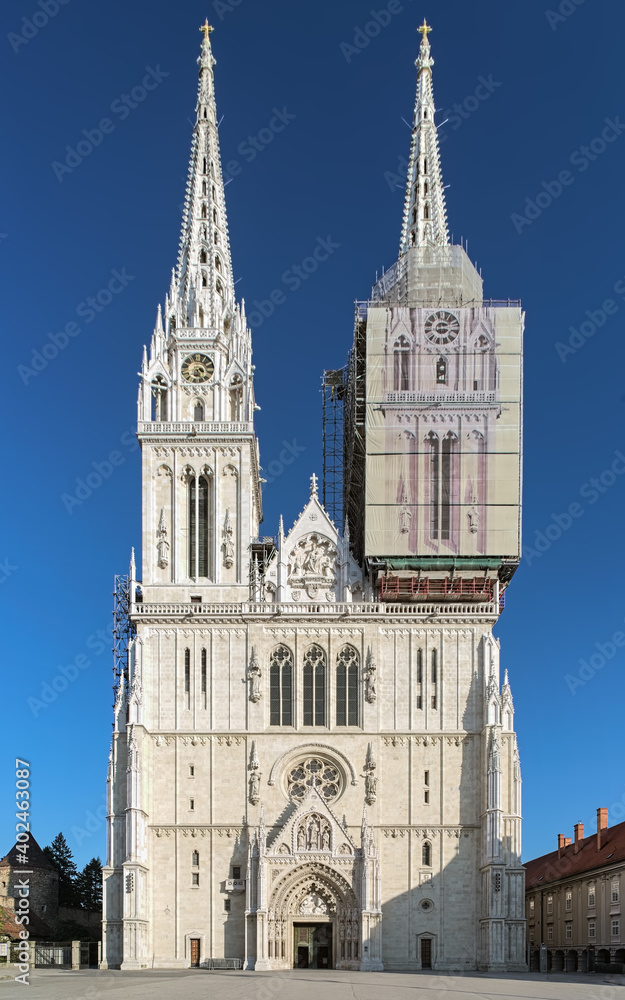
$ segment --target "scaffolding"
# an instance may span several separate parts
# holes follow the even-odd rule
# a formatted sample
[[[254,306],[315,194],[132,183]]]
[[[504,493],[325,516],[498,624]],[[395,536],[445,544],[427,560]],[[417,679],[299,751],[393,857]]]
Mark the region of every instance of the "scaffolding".
[[[324,371],[322,381],[323,460],[322,499],[323,506],[340,531],[343,529],[344,499],[343,495],[344,477],[343,469],[344,457],[344,412],[347,384],[347,365],[340,369]]]
[[[343,485],[344,513],[349,525],[356,560],[362,561],[364,553],[366,426],[366,341],[367,303],[357,301],[355,311],[354,342],[348,358],[344,411],[344,481]]]
[[[128,575],[116,575],[113,594],[114,598],[113,619],[113,658],[114,688],[116,690],[122,675],[128,680],[128,668],[129,646],[131,639],[136,635],[136,626],[132,621],[130,616],[131,606],[130,579]]]

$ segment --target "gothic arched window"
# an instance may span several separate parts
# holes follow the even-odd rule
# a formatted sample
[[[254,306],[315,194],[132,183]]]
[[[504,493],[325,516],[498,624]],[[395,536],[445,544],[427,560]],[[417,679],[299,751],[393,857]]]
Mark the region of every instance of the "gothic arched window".
[[[204,403],[200,400],[196,400],[194,404],[194,414],[193,418],[195,422],[204,422]]]
[[[197,477],[193,475],[189,480],[188,489],[188,522],[189,526],[188,539],[189,574],[191,578],[208,577],[209,573],[210,538],[209,524],[210,518],[210,482],[207,475],[201,475]]]
[[[193,851],[192,854],[192,867],[199,867],[199,852],[197,851]]]
[[[431,653],[431,705],[432,709],[437,709],[438,662],[437,650],[433,649]]]
[[[347,644],[338,652],[336,674],[336,724],[342,726],[347,725],[356,727],[359,723],[358,673],[359,663],[358,651],[353,647]]]
[[[164,380],[161,376],[156,376],[152,384],[152,420],[162,422],[167,420],[167,387]]]
[[[440,444],[438,436],[432,431],[427,435],[426,442],[430,449],[429,462],[429,490],[430,512],[430,537],[437,540],[439,536],[439,513],[440,471]]]
[[[202,285],[202,287],[207,287],[208,285],[208,281],[206,272],[202,271],[201,281]]]
[[[441,356],[436,363],[436,384],[447,384],[447,360]]]
[[[292,685],[293,663],[292,655],[289,649],[283,645],[278,645],[271,655],[269,672],[270,678],[270,725],[292,726]]]
[[[303,678],[303,725],[325,726],[325,690],[326,672],[325,655],[319,646],[313,645],[307,651],[304,657]]]
[[[207,263],[207,254],[205,249],[202,249],[200,253],[200,263]]]
[[[422,847],[422,865],[429,867],[431,867],[431,843],[425,841]]]
[[[429,205],[427,202],[424,206],[424,219],[427,219],[426,220],[430,218],[430,212]]]
[[[207,208],[206,204],[203,204],[201,210],[201,218],[206,220],[207,216]]]
[[[207,185],[206,181],[203,181],[202,184],[202,195],[206,196],[207,194]]]
[[[457,453],[458,438],[452,432],[448,432],[443,439],[442,446],[442,472],[441,495],[441,538],[448,541],[451,536],[451,525],[455,471],[455,460]]]
[[[222,265],[221,260],[219,256],[215,256],[215,267],[217,271],[221,273],[222,271]]]
[[[400,335],[394,345],[394,390],[404,391],[409,389],[409,371],[410,345],[408,340],[404,335]]]

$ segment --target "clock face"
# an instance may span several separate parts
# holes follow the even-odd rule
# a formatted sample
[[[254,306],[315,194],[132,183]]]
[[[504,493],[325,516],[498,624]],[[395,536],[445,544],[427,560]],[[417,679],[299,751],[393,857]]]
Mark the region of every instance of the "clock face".
[[[450,343],[457,337],[459,330],[459,323],[457,318],[453,314],[443,311],[439,311],[428,317],[425,323],[425,335],[430,342],[437,345],[444,345]]]
[[[207,355],[200,353],[194,353],[186,358],[183,363],[181,369],[182,377],[187,381],[193,383],[200,383],[208,381],[212,377],[214,370],[214,365],[212,359]]]

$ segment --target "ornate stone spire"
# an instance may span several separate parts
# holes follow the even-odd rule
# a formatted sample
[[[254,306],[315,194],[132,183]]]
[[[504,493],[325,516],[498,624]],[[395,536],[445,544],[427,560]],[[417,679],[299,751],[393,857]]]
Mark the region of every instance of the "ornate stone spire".
[[[415,64],[418,70],[416,99],[414,112],[411,149],[409,163],[400,250],[400,255],[413,246],[448,246],[449,242],[437,131],[434,121],[435,109],[433,94],[431,66],[435,63],[431,56],[428,35],[431,30],[425,21],[418,30],[422,35],[419,55]]]
[[[166,307],[170,334],[172,330],[172,314],[177,327],[190,327],[228,332],[234,309],[234,293],[218,135],[213,69],[215,65],[210,43],[211,27],[206,23],[201,29],[203,36],[199,60],[199,81],[196,113],[177,267]]]

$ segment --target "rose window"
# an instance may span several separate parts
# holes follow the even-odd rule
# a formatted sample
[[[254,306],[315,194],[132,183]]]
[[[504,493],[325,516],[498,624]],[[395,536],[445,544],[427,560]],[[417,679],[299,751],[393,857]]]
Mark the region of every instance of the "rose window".
[[[302,800],[310,787],[315,787],[321,796],[330,802],[338,797],[342,789],[342,781],[340,772],[336,766],[318,757],[310,757],[300,762],[289,771],[287,778],[288,792],[289,796],[297,801]]]

